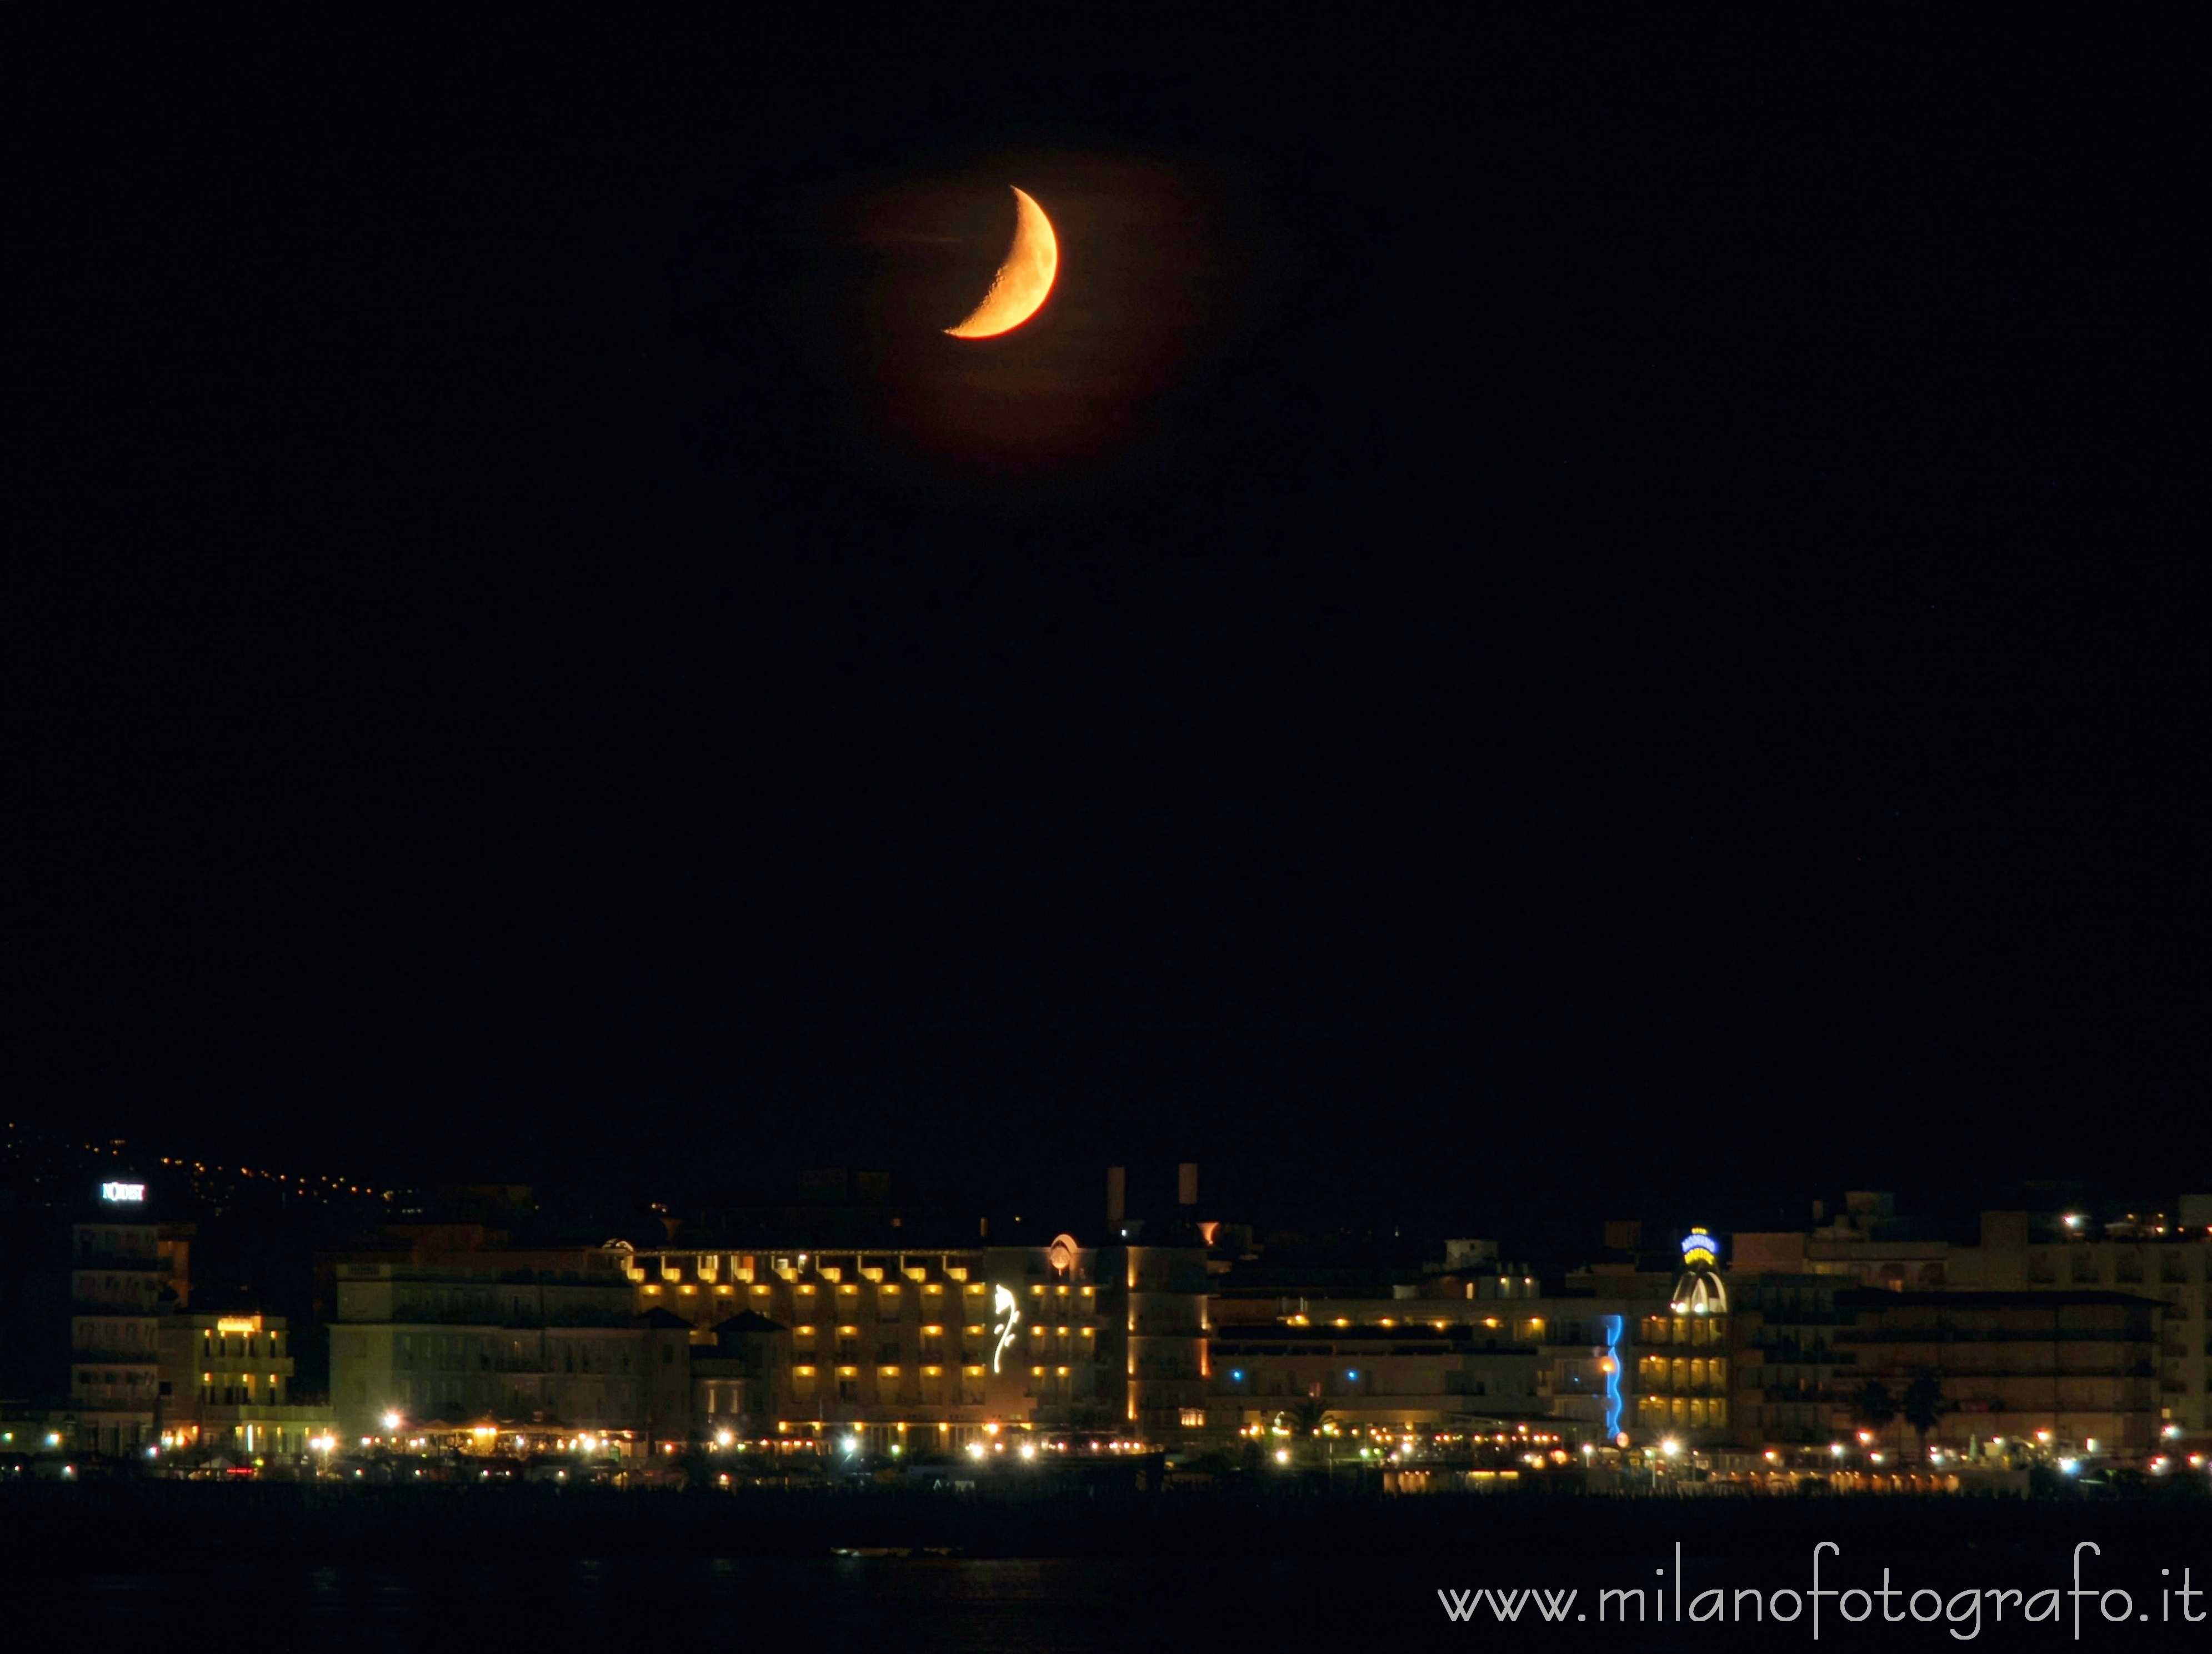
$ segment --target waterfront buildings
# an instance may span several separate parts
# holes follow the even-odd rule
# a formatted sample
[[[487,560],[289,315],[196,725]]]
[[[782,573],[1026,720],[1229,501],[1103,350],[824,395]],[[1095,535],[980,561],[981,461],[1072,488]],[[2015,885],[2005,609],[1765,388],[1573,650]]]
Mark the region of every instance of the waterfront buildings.
[[[116,1456],[134,1452],[157,1440],[161,1414],[160,1331],[162,1313],[178,1300],[171,1279],[173,1256],[163,1254],[160,1225],[142,1218],[143,1185],[110,1183],[108,1199],[118,1210],[71,1226],[70,1245],[70,1359],[68,1399],[76,1443],[87,1450]],[[112,1191],[135,1190],[126,1200]]]
[[[2155,1360],[2160,1307],[2154,1299],[2100,1291],[1892,1292],[1859,1288],[1838,1293],[1836,1304],[1850,1317],[1834,1335],[1853,1383],[1876,1382],[1899,1397],[1918,1378],[1930,1378],[1939,1389],[1942,1410],[1927,1439],[1963,1450],[1995,1439],[2041,1439],[2067,1450],[2142,1458],[2156,1448],[2161,1431]]]
[[[258,1456],[301,1455],[334,1433],[336,1420],[331,1408],[319,1402],[303,1402],[293,1394],[295,1364],[287,1321],[280,1316],[253,1314],[178,1314],[159,1322],[161,1415],[159,1439],[162,1447],[211,1449],[244,1461]]]
[[[1740,1234],[1733,1237],[1732,1279],[1764,1276],[1896,1292],[2115,1292],[2157,1304],[2149,1405],[2157,1426],[2197,1438],[2212,1429],[2212,1226],[2182,1224],[2168,1214],[2145,1213],[2100,1223],[2081,1212],[1990,1211],[1981,1215],[1977,1244],[1960,1245],[1914,1231],[1886,1195],[1854,1194],[1839,1219],[1807,1231]]]

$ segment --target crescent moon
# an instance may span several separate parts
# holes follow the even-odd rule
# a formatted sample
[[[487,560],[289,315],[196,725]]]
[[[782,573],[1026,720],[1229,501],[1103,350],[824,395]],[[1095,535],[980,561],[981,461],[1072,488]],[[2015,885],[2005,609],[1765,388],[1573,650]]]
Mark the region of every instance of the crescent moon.
[[[1016,186],[1017,222],[1013,240],[981,301],[963,320],[945,331],[952,337],[968,340],[1002,335],[1028,320],[1045,301],[1057,272],[1057,243],[1051,224],[1035,200]]]

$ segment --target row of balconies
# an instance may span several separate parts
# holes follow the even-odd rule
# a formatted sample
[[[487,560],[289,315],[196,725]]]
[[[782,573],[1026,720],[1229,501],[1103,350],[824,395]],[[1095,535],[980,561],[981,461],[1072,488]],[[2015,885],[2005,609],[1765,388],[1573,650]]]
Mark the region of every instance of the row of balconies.
[[[732,1284],[749,1285],[779,1279],[787,1283],[817,1280],[831,1283],[968,1282],[976,1265],[957,1254],[927,1255],[920,1260],[911,1254],[798,1253],[719,1251],[641,1252],[623,1258],[621,1266],[633,1281],[715,1283],[726,1280]]]

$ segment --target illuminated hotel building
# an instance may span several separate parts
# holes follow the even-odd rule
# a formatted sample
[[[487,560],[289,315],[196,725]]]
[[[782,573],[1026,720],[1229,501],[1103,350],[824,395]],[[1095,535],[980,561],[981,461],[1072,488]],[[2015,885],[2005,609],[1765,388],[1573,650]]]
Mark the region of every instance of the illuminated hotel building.
[[[1108,1430],[1180,1423],[1185,1408],[1200,1404],[1204,1359],[1203,1254],[1174,1248],[1083,1249],[1064,1236],[1048,1247],[910,1250],[615,1249],[639,1307],[661,1309],[684,1320],[702,1358],[739,1317],[784,1371],[775,1374],[756,1362],[750,1375],[763,1407],[750,1421],[754,1435],[860,1437],[878,1450],[959,1447],[1000,1424]]]
[[[1653,1440],[1663,1433],[1691,1439],[1688,1407],[1678,1431],[1668,1397],[1656,1403],[1639,1393],[1648,1384],[1671,1385],[1672,1371],[1647,1359],[1646,1341],[1672,1333],[1668,1276],[1577,1275],[1562,1292],[1545,1292],[1533,1274],[1468,1272],[1383,1286],[1389,1296],[1298,1297],[1228,1292],[1213,1298],[1210,1391],[1216,1409],[1249,1422],[1266,1422],[1304,1398],[1322,1401],[1331,1416],[1348,1425],[1423,1427],[1544,1421],[1572,1442],[1610,1443],[1623,1433]],[[1694,1377],[1711,1383],[1711,1365]]]
[[[1637,1357],[1637,1424],[1645,1432],[1678,1434],[1690,1445],[1725,1439],[1730,1425],[1729,1389],[1731,1379],[1730,1317],[1727,1288],[1718,1271],[1718,1240],[1701,1227],[1681,1237],[1682,1268],[1667,1303],[1646,1313],[1640,1329],[1644,1353]]]
[[[160,1326],[161,1390],[164,1400],[160,1440],[167,1447],[218,1447],[246,1455],[290,1455],[307,1451],[311,1440],[335,1431],[336,1417],[329,1407],[297,1405],[291,1394],[294,1365],[286,1320],[279,1316],[245,1315],[180,1315],[165,1317]]]

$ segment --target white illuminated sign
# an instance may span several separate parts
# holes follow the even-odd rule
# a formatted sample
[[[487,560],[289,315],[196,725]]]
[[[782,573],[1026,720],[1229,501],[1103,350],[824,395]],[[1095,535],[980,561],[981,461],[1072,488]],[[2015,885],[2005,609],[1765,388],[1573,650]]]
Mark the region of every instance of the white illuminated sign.
[[[104,1201],[118,1203],[142,1202],[145,1197],[145,1184],[136,1183],[107,1182],[101,1184],[100,1194]]]
[[[1001,1356],[1011,1340],[1014,1328],[1020,1317],[1014,1294],[1006,1286],[1000,1285],[994,1287],[994,1314],[1006,1317],[1002,1324],[994,1326],[993,1330],[1000,1335],[993,1353],[992,1366],[994,1373],[999,1372]]]

